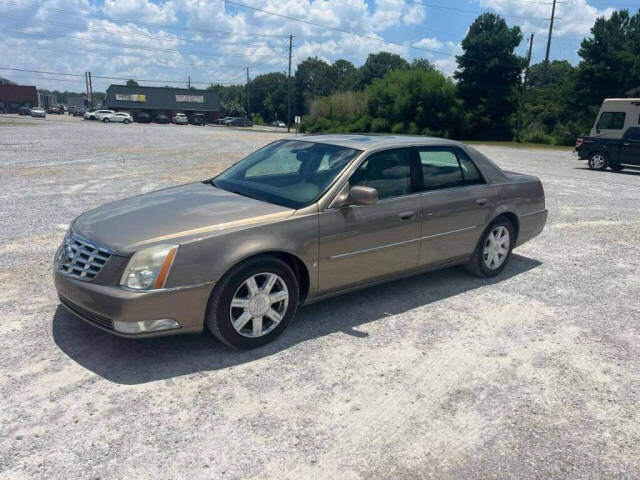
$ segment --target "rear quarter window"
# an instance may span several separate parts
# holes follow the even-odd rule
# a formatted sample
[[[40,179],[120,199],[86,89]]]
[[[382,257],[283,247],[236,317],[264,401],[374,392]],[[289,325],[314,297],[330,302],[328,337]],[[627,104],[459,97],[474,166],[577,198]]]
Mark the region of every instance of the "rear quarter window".
[[[626,116],[626,112],[603,112],[600,117],[596,127],[598,129],[622,129],[624,126]]]

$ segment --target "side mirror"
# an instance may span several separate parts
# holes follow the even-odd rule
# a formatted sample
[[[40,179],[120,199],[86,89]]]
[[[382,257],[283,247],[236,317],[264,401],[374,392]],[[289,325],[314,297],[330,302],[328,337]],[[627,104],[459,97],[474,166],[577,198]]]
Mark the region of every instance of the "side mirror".
[[[376,189],[371,187],[361,186],[354,186],[350,188],[348,197],[346,203],[348,205],[370,205],[378,203],[378,193]]]

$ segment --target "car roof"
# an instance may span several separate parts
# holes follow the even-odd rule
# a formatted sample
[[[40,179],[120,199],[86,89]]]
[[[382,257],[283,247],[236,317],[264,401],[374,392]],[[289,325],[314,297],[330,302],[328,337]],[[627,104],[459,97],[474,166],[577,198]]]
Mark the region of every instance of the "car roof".
[[[376,148],[387,148],[411,146],[446,145],[459,145],[459,142],[451,140],[434,137],[405,135],[349,134],[312,134],[293,137],[288,137],[287,140],[294,140],[315,142],[341,146],[362,150],[368,150]]]

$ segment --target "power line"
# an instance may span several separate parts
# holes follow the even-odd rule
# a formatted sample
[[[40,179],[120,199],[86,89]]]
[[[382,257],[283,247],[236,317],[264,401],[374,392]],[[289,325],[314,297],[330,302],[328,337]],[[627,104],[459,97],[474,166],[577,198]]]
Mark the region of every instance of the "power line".
[[[405,0],[405,3],[413,5],[417,5],[430,8],[433,8],[450,11],[458,13],[470,13],[478,15],[479,14],[488,13],[485,11],[477,10],[463,9],[455,7],[449,7],[441,5],[430,4],[413,1]],[[515,15],[507,14],[499,14],[502,16],[510,18],[526,19],[531,20],[544,20],[548,22],[549,18],[526,16]]]
[[[4,67],[0,67],[0,70],[17,71],[27,73],[35,73],[45,75],[55,75],[69,77],[82,77],[84,75],[65,72],[56,72],[35,70]],[[156,83],[162,83],[166,84],[168,83],[183,84],[185,83],[184,79],[180,80],[166,80],[144,79],[135,79],[139,82]],[[117,80],[126,81],[132,78],[122,77],[117,77],[97,75],[92,75],[93,78],[107,80]],[[207,81],[209,82],[197,81],[191,81],[191,84],[209,85],[213,83],[220,84],[237,84],[235,83],[217,82]],[[63,79],[48,78],[52,80],[61,80]]]
[[[321,24],[315,22],[265,10],[232,0],[218,0],[220,1],[252,10],[271,15],[311,25],[313,26],[351,35],[376,41],[386,44],[399,46],[411,49],[439,55],[455,58],[458,56],[453,53],[419,47],[409,44],[387,40],[371,35],[363,34],[336,27],[333,27]],[[466,56],[468,60],[479,63],[493,63],[483,59],[477,59]],[[512,65],[494,64],[497,65],[512,68]]]
[[[106,18],[94,15],[84,14],[79,12],[50,7],[38,6],[41,10],[58,12],[71,15],[79,16],[85,18],[92,18],[100,20],[104,20],[110,18],[113,20],[117,20],[153,27],[177,30],[191,31],[199,33],[218,34],[223,34],[239,36],[254,37],[269,37],[287,39],[287,35],[264,34],[256,33],[239,33],[231,31],[208,29],[193,27],[181,26],[157,23],[144,22],[137,20],[116,17],[105,15]],[[6,4],[29,7],[32,5],[14,0],[0,0]]]
[[[154,51],[171,52],[183,55],[192,55],[201,56],[220,57],[220,54],[216,53],[195,51],[187,51],[183,50],[159,47],[154,47],[142,45],[128,44],[111,42],[99,40],[93,40],[75,37],[74,36],[58,34],[46,32],[24,32],[19,30],[5,29],[5,30],[23,35],[27,37],[34,37],[67,38],[71,40],[86,43],[109,46],[113,46],[130,49],[141,50]],[[262,58],[276,58],[274,57],[266,57],[261,54],[224,54],[228,57],[253,57],[258,56]]]
[[[48,21],[38,25],[54,25],[58,26],[84,28],[88,30],[105,33],[109,33],[118,34],[124,36],[132,36],[165,41],[179,41],[187,43],[202,44],[221,46],[242,47],[259,46],[266,44],[263,42],[242,43],[228,42],[212,42],[204,40],[194,40],[179,36],[172,37],[147,34],[136,32],[127,32],[106,28],[99,28],[87,25],[76,25],[67,23]],[[266,46],[278,48],[278,46],[272,45],[268,45]],[[7,15],[7,17],[11,17],[11,15]]]

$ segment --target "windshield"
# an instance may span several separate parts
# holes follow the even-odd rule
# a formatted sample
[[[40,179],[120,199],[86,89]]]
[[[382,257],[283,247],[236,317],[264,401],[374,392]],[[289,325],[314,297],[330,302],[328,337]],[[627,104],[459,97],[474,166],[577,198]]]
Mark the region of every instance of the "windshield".
[[[326,190],[338,175],[361,151],[350,148],[311,142],[292,140],[281,140],[273,143],[255,152],[234,165],[214,179],[212,183],[217,187],[264,201],[296,209],[309,205],[318,199]]]

